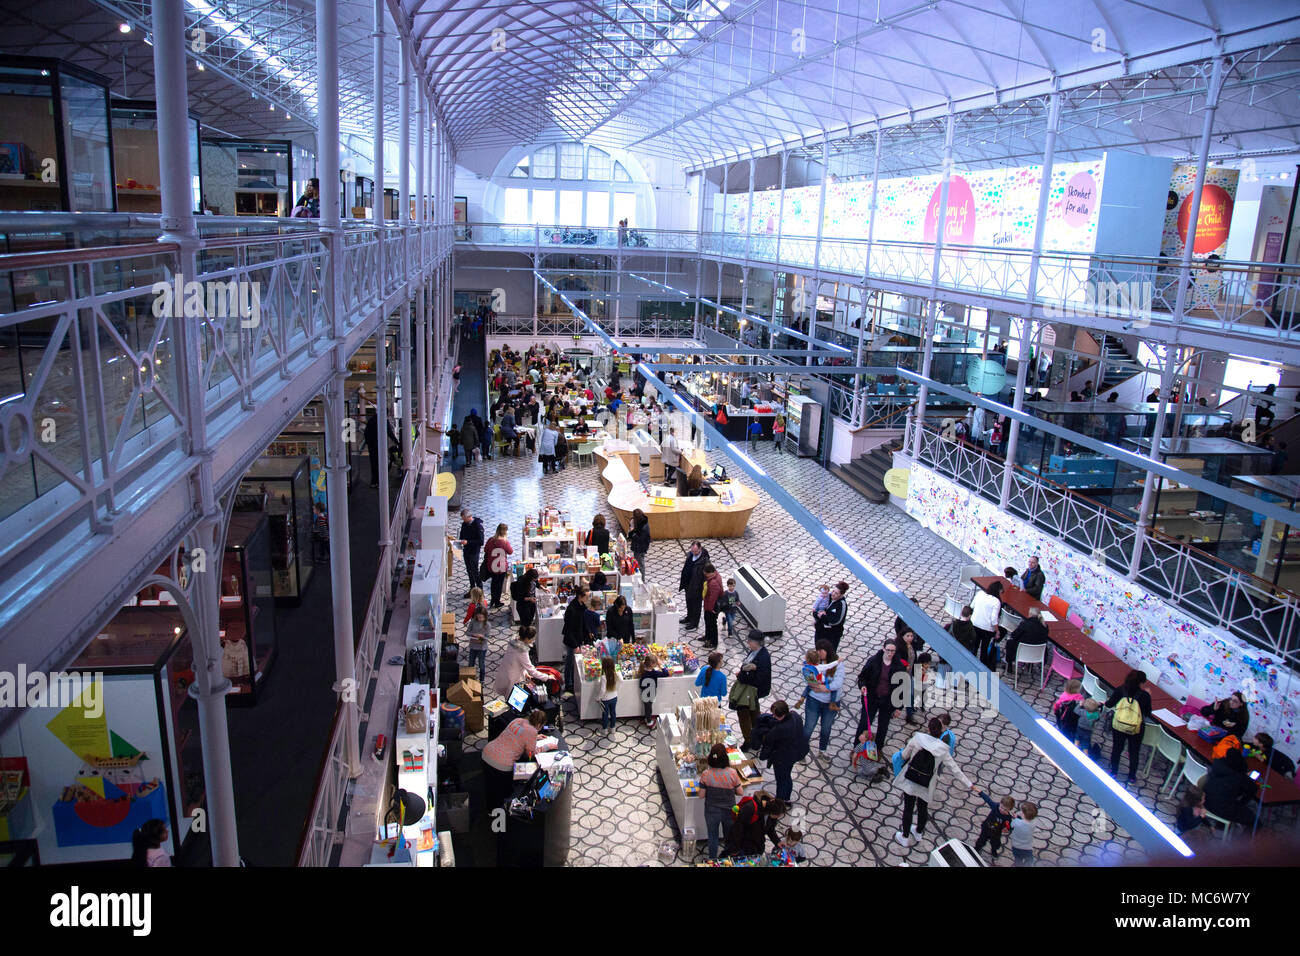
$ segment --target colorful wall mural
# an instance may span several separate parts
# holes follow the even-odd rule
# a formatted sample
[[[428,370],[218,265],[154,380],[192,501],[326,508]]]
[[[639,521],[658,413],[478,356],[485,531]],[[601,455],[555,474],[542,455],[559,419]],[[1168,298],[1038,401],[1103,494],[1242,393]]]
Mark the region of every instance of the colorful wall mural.
[[[1149,672],[1159,671],[1159,685],[1179,699],[1189,694],[1208,700],[1223,698],[1238,688],[1246,693],[1251,711],[1250,730],[1272,733],[1280,749],[1293,756],[1300,754],[1300,729],[1296,725],[1300,704],[1300,681],[1282,662],[1236,638],[1201,623],[1040,530],[1004,512],[971,491],[933,472],[915,465],[911,468],[906,511],[925,527],[944,537],[986,567],[1023,567],[1029,554],[1038,554],[1047,580],[1043,595],[1060,594],[1084,620],[1084,631],[1107,642],[1118,655]]]

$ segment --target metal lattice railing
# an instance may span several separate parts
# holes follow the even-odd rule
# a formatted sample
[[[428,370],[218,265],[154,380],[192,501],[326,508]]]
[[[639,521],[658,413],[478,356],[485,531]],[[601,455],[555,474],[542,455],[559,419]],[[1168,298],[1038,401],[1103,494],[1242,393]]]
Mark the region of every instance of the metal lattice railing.
[[[1187,544],[1148,530],[1142,536],[1137,582],[1209,625],[1223,629],[1277,656],[1300,664],[1300,598]],[[1103,555],[1110,566],[1127,570],[1140,532],[1134,519],[1019,468],[1014,469],[1006,510],[1084,553]],[[996,504],[1000,499],[1004,461],[964,441],[946,439],[938,430],[927,426],[921,431],[919,462]],[[904,448],[911,448],[916,424],[910,420]]]

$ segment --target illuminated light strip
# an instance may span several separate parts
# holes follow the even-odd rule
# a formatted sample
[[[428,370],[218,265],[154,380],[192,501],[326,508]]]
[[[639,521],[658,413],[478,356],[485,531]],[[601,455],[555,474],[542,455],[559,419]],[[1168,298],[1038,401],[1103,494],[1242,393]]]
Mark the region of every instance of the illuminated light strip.
[[[1115,795],[1119,798],[1178,852],[1185,857],[1191,857],[1195,854],[1180,837],[1144,805],[1135,798],[1108,773],[1103,770],[1085,753],[1065,737],[1053,723],[1040,716],[1037,721],[1038,725],[1062,745],[1072,748],[1078,755],[1081,764]]]
[[[873,578],[883,587],[892,592],[901,594],[899,588],[871,563],[861,556],[834,531],[825,526],[825,533],[852,558]]]
[[[759,466],[742,451],[737,446],[735,442],[729,442],[727,446],[729,453],[743,461],[764,477],[769,477],[765,470]]]

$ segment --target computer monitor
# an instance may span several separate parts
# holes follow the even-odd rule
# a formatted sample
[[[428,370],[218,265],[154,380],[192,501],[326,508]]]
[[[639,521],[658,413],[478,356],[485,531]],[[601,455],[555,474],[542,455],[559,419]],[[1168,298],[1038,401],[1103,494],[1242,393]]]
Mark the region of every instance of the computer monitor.
[[[522,684],[516,684],[512,688],[507,701],[509,706],[516,712],[522,714],[531,696],[529,691]]]
[[[720,465],[714,465],[711,471],[711,477],[715,480],[724,480],[726,476],[726,469]]]

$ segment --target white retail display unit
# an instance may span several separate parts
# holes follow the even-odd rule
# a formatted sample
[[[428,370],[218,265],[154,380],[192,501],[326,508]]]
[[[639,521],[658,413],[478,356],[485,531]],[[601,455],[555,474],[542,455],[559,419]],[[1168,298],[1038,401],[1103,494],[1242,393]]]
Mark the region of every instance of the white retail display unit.
[[[404,731],[404,722],[399,709],[397,730],[393,750],[397,766],[397,787],[428,801],[425,814],[421,819],[403,828],[416,866],[431,867],[437,865],[437,841],[431,839],[436,821],[437,744],[439,707],[434,705],[438,697],[430,685],[412,683],[402,687],[402,709],[421,699],[428,715],[424,733],[409,734]],[[418,758],[418,751],[424,752],[422,762]],[[405,757],[408,753],[413,757],[410,764]],[[423,837],[425,849],[419,849]]]
[[[695,689],[696,673],[673,675],[658,679],[657,683],[654,713],[666,713],[691,700]],[[633,677],[620,681],[616,711],[618,717],[644,717],[644,704],[641,694],[640,682]],[[602,712],[600,698],[603,680],[589,681],[579,677],[579,720],[599,720]],[[578,655],[576,659],[576,671],[580,676],[583,672],[584,656]]]

